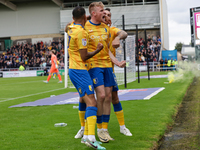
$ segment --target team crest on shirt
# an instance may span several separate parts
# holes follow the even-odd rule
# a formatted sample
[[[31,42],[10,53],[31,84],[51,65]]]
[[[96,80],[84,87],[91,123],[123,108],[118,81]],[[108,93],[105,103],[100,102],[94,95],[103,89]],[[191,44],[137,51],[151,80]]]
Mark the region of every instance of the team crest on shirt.
[[[98,79],[96,78],[94,78],[93,81],[94,84],[97,84],[98,83]]]
[[[82,89],[80,88],[78,89],[80,94],[82,94]]]
[[[107,32],[107,29],[105,27],[105,32]]]
[[[92,91],[93,90],[92,85],[89,85],[89,90]]]
[[[82,39],[82,45],[85,46],[87,45],[87,39]]]

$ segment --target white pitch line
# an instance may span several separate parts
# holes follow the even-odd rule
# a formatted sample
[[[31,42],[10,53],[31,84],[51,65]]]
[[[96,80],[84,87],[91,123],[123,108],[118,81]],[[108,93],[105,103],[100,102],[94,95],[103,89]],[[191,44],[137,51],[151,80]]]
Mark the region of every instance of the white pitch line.
[[[2,84],[0,85],[5,85],[18,84],[29,83],[36,82],[40,82],[45,80],[40,80],[38,81],[33,81],[21,82],[15,83],[17,82],[13,83],[6,84]]]
[[[163,86],[162,88],[161,88],[157,90],[151,94],[144,98],[144,100],[148,100],[149,99],[160,92],[161,91],[165,89]]]
[[[13,100],[22,98],[27,97],[28,97],[41,94],[55,91],[63,89],[64,89],[66,88],[62,88],[58,89],[47,91],[34,94],[27,95],[19,97],[13,98],[8,99],[0,101],[1,102],[3,102]]]

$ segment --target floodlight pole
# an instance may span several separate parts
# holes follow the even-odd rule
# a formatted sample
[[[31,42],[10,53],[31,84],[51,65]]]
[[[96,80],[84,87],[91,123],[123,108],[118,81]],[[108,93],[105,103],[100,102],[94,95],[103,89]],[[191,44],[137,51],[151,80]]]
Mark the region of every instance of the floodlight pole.
[[[138,42],[138,25],[136,25],[136,46],[137,56],[137,60],[138,74],[138,83],[140,83],[140,79],[139,68],[139,55]]]
[[[127,84],[126,73],[126,65],[124,68],[124,84],[125,88],[127,88]],[[124,53],[124,59],[126,62],[126,46],[125,39],[123,39],[123,43]],[[125,32],[124,16],[125,15],[122,15],[122,27]]]
[[[147,40],[146,29],[144,30],[145,38],[145,47],[147,54],[146,52],[147,56],[147,66],[148,76],[148,80],[150,80],[149,66],[148,54],[147,47]]]

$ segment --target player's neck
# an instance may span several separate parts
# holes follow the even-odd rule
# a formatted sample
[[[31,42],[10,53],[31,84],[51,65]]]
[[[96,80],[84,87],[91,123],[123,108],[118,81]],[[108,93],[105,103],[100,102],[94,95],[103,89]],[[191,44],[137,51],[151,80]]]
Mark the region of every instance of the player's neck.
[[[102,22],[98,21],[95,17],[92,17],[90,21],[95,24],[100,24]]]
[[[75,21],[74,24],[81,25],[82,25],[83,28],[84,26],[85,25],[83,21]]]

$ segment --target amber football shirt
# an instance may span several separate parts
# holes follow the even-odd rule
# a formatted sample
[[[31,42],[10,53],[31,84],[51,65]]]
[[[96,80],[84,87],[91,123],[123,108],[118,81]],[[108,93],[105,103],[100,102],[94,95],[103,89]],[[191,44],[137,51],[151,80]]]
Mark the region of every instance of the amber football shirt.
[[[73,23],[73,24],[70,25],[68,31],[68,44],[69,62],[69,68],[72,69],[76,69],[87,70],[86,65],[86,61],[83,61],[80,54],[79,49],[87,49],[88,41],[88,35],[86,31],[84,29],[82,25]]]
[[[97,24],[92,23],[91,21],[87,21],[85,25],[85,30],[87,31],[89,40],[88,43],[88,52],[91,52],[96,50],[99,42],[103,44],[104,48],[97,54],[88,60],[88,64],[90,69],[93,68],[98,68],[96,67],[103,68],[108,68],[112,67],[111,58],[110,60],[109,54],[109,50],[108,46],[110,37],[110,29],[107,25],[103,23]]]

